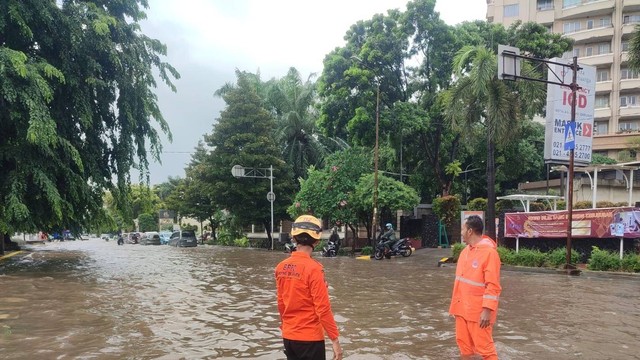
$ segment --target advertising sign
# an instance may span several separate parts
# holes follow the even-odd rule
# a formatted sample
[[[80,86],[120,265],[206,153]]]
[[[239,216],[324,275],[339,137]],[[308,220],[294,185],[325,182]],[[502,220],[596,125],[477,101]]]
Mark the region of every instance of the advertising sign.
[[[573,99],[570,87],[551,84],[547,84],[547,98],[544,158],[547,163],[569,163],[570,148],[574,147],[574,160],[577,165],[588,165],[591,161],[592,149],[595,94],[596,67],[580,64],[581,69],[577,75],[577,81],[580,88],[576,94],[576,99]],[[549,64],[548,81],[562,82],[571,85],[573,73],[570,68],[554,64]],[[571,121],[571,105],[575,100],[576,106],[576,123],[571,135],[571,139],[567,139],[565,132],[565,125]],[[572,60],[555,58],[551,61],[571,63]],[[571,146],[565,146],[565,142],[571,142]]]
[[[633,238],[640,238],[640,209],[632,208],[603,208],[600,209],[574,210],[572,216],[572,236],[576,238],[612,238],[616,237]],[[505,213],[505,237],[517,238],[564,238],[567,234],[567,211],[550,211],[546,212],[518,213]]]

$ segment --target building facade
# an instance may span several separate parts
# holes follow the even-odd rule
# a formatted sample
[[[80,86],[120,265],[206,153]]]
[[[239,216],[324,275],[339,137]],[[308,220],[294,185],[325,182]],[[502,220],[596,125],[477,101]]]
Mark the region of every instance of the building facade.
[[[627,62],[630,41],[636,25],[640,23],[640,0],[487,0],[487,18],[489,22],[500,23],[507,27],[517,20],[537,22],[545,26],[551,31],[572,38],[575,42],[573,51],[564,54],[565,58],[579,57],[579,63],[595,66],[597,70],[594,127],[593,152],[598,153],[623,162],[636,160],[638,155],[632,144],[640,140],[640,72],[630,69]]]

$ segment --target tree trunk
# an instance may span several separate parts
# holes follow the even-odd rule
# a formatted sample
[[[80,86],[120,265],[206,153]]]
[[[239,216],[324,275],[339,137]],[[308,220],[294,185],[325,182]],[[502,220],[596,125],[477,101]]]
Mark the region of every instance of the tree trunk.
[[[351,224],[347,224],[348,226],[351,230],[353,235],[352,241],[352,255],[355,256],[356,243],[357,239],[357,227],[355,227]],[[345,238],[346,236],[346,231],[345,233]]]
[[[7,235],[8,234],[2,234],[2,241],[0,241],[0,256],[4,255],[5,251],[5,239]]]
[[[268,248],[271,249],[271,244],[273,243],[272,238],[273,234],[271,232],[270,225],[270,221],[266,220],[263,223],[266,231],[267,233],[268,244]]]
[[[485,234],[496,240],[495,215],[495,203],[496,199],[495,192],[495,143],[493,138],[490,134],[487,143],[487,162],[486,166],[487,176],[487,209],[485,221]]]

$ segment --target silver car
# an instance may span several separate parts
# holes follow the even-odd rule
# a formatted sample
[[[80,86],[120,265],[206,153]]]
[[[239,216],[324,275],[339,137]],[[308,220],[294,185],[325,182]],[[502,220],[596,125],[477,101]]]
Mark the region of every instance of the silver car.
[[[160,236],[158,232],[145,232],[141,237],[140,241],[138,242],[142,245],[161,245],[161,240]]]
[[[183,230],[181,231],[175,231],[171,234],[168,245],[172,246],[181,247],[197,247],[197,239],[195,233],[195,231],[191,230]]]

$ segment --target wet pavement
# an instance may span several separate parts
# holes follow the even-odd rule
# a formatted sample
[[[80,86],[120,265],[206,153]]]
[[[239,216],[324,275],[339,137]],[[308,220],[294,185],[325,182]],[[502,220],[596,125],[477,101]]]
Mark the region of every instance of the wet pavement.
[[[203,246],[195,248],[176,248],[165,246],[119,245],[96,239],[29,246],[27,252],[0,262],[0,359],[283,359],[272,269],[287,254],[262,250]],[[437,268],[436,261],[450,250],[422,249],[410,257],[379,261],[348,258],[318,259],[323,262],[346,359],[456,359],[458,354],[454,336],[454,322],[447,314],[454,273],[454,266]],[[579,276],[503,271],[501,305],[494,334],[500,359],[640,359],[640,283],[639,278]]]

